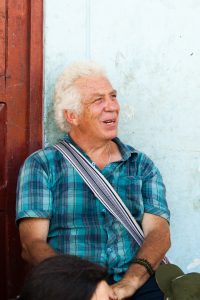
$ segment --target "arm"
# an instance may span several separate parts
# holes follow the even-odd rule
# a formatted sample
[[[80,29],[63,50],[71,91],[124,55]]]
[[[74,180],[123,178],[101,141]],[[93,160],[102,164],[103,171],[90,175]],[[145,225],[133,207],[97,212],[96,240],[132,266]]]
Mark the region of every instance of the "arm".
[[[32,265],[35,265],[39,263],[48,257],[57,255],[55,251],[47,244],[47,239],[49,227],[49,219],[37,218],[25,218],[20,221],[19,227],[20,237],[22,248],[22,258]]]
[[[142,222],[142,226],[144,233],[144,241],[142,246],[138,252],[136,257],[140,258],[144,258],[148,260],[151,264],[154,270],[156,270],[170,246],[170,238],[169,227],[168,223],[164,218],[154,215],[145,212]],[[134,294],[137,290],[139,288],[146,282],[149,277],[145,267],[141,265],[137,264],[132,264],[127,271],[122,280],[115,284],[113,286],[114,291],[118,297],[118,299],[125,299],[130,296]]]

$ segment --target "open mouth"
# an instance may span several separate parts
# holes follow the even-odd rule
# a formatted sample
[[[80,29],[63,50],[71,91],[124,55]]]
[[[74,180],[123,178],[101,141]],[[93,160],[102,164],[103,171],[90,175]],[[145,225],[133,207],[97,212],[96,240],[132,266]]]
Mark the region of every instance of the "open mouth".
[[[103,123],[108,124],[113,124],[117,121],[114,119],[111,119],[103,121]]]

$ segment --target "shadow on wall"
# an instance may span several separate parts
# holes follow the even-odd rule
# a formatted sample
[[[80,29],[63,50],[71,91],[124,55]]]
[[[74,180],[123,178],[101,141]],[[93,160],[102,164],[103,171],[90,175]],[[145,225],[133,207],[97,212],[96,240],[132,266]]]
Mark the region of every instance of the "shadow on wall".
[[[54,118],[54,111],[50,104],[50,106],[47,109],[47,116],[45,120],[44,121],[44,146],[50,145],[55,143],[60,139],[64,137],[65,133],[60,130],[57,125]]]

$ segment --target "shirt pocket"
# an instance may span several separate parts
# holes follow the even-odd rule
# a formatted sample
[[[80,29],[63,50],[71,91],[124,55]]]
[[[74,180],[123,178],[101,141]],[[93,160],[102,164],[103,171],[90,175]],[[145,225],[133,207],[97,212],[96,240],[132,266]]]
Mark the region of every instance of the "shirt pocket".
[[[142,216],[144,212],[144,207],[142,193],[142,180],[133,176],[121,176],[117,181],[114,187],[118,194],[132,214],[136,219],[136,220],[140,222],[142,218]]]

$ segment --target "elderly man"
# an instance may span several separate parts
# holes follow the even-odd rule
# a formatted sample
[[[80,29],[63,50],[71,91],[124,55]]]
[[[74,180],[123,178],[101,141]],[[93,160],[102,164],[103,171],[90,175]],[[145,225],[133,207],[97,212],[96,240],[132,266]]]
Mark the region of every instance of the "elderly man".
[[[60,254],[73,254],[84,258],[107,267],[110,275],[110,280],[115,296],[111,299],[147,299],[159,300],[163,299],[163,295],[156,284],[154,275],[150,276],[149,268],[156,271],[170,245],[169,222],[169,212],[165,197],[165,190],[160,173],[154,164],[146,155],[123,143],[117,136],[118,123],[120,107],[117,98],[117,93],[101,68],[93,62],[75,64],[68,67],[57,81],[54,104],[56,121],[61,129],[66,132],[65,140],[74,145],[104,176],[111,184],[120,196],[143,230],[145,239],[140,248],[135,241],[119,221],[103,206],[70,163],[63,156],[58,150],[51,146],[38,151],[27,158],[21,170],[18,185],[17,217],[22,247],[22,257],[31,264],[35,265],[48,257]]]

